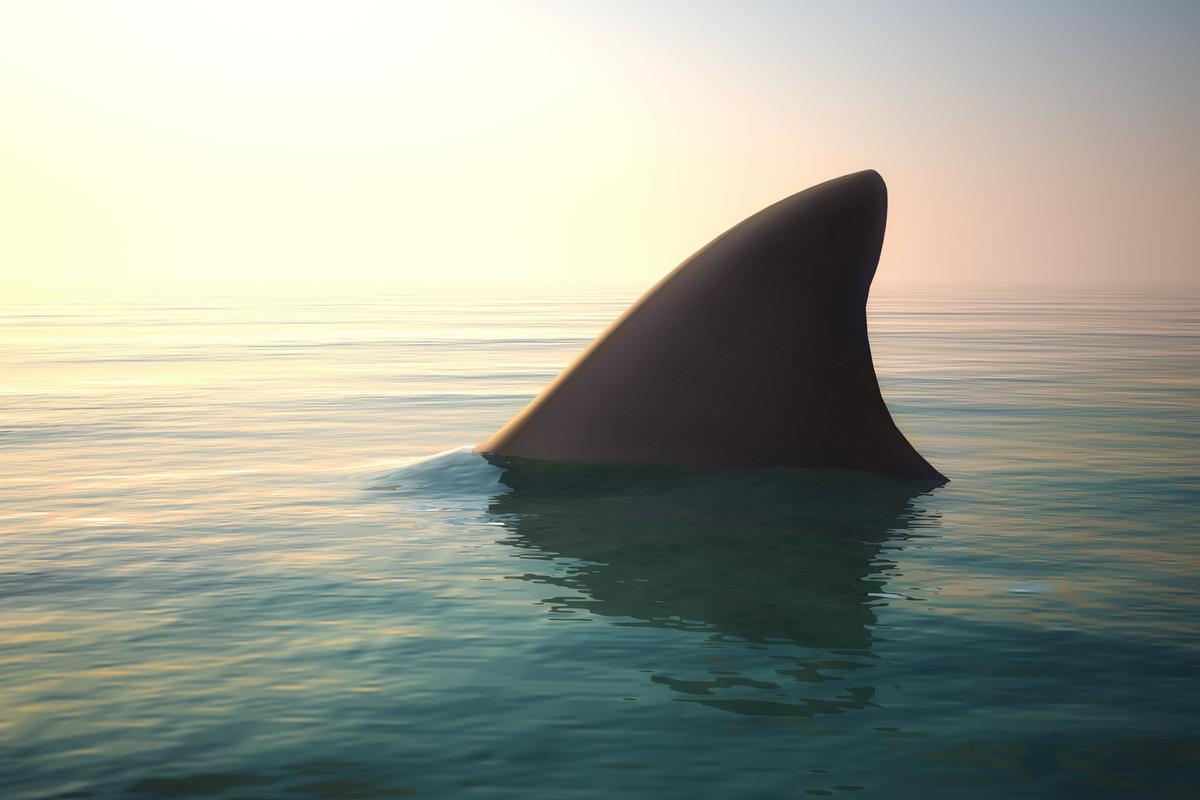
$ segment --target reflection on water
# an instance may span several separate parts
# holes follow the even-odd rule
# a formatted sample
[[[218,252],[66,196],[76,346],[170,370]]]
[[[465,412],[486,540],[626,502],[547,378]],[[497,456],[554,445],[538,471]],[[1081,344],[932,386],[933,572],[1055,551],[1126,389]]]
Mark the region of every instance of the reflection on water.
[[[894,564],[883,547],[897,548],[932,522],[912,501],[933,489],[933,484],[849,472],[789,470],[694,470],[627,466],[558,464],[492,456],[492,462],[505,470],[500,480],[512,490],[497,497],[488,510],[512,533],[504,542],[522,550],[521,559],[568,562],[566,573],[532,570],[513,577],[554,588],[543,601],[552,614],[577,610],[614,618],[614,624],[691,631],[713,640],[757,647],[768,644],[793,646],[790,652],[777,652],[769,678],[760,680],[723,666],[729,655],[714,659],[705,679],[674,677],[658,667],[650,679],[707,706],[744,715],[803,716],[869,706],[874,692],[864,671],[872,666],[874,606],[880,602]],[[835,695],[814,697],[812,684],[841,681]],[[723,697],[724,689],[756,689],[753,697]]]

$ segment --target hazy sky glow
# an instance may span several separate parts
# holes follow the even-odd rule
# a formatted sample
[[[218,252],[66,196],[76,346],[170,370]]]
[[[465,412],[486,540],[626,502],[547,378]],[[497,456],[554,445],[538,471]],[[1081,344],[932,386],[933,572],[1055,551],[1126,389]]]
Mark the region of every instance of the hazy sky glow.
[[[493,285],[648,285],[708,239],[763,206],[820,180],[868,167],[878,168],[890,185],[892,207],[880,282],[1192,281],[1198,277],[1196,219],[1200,201],[1200,3],[1076,3],[505,3],[454,4],[243,2],[0,2],[0,273],[9,298],[115,293],[260,290],[280,284],[319,288]]]

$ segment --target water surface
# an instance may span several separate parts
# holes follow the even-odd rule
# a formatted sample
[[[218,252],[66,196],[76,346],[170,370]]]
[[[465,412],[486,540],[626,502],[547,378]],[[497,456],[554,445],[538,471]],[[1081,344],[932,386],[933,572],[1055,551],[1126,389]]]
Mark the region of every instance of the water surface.
[[[487,461],[463,451],[509,418],[623,308],[634,293],[509,297],[426,296],[310,298],[265,302],[211,298],[171,307],[156,303],[5,305],[0,312],[0,779],[4,798],[712,797],[1051,798],[1193,797],[1200,793],[1198,590],[1200,486],[1200,297],[1189,291],[1095,290],[1074,294],[877,290],[869,320],[881,387],[903,432],[953,482],[938,488],[848,473],[569,468]]]

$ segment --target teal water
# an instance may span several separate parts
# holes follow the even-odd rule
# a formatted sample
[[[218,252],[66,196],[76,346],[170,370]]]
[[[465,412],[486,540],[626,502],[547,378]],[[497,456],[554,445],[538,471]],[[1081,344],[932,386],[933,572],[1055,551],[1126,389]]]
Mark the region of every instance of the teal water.
[[[869,313],[880,384],[902,430],[953,482],[936,488],[848,473],[587,468],[487,461],[464,450],[503,423],[625,306],[632,293],[529,297],[349,297],[260,302],[214,298],[171,307],[151,303],[3,305],[0,323],[0,796],[7,798],[806,798],[1131,798],[1200,796],[1200,579],[1200,293],[1090,289],[1064,301],[1049,293],[877,290]]]

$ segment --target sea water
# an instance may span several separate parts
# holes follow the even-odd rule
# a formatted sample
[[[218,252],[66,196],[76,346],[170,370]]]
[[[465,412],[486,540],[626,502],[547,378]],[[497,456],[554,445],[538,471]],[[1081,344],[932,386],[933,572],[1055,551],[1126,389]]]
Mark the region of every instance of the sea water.
[[[952,482],[939,488],[844,472],[630,469],[490,462],[466,450],[509,419],[637,294],[632,292],[467,296],[456,293],[143,302],[5,303],[0,321],[0,798],[806,798],[1144,798],[1200,796],[1200,480],[1200,295],[1194,290],[895,290],[877,289],[868,315],[878,376],[899,428]]]

